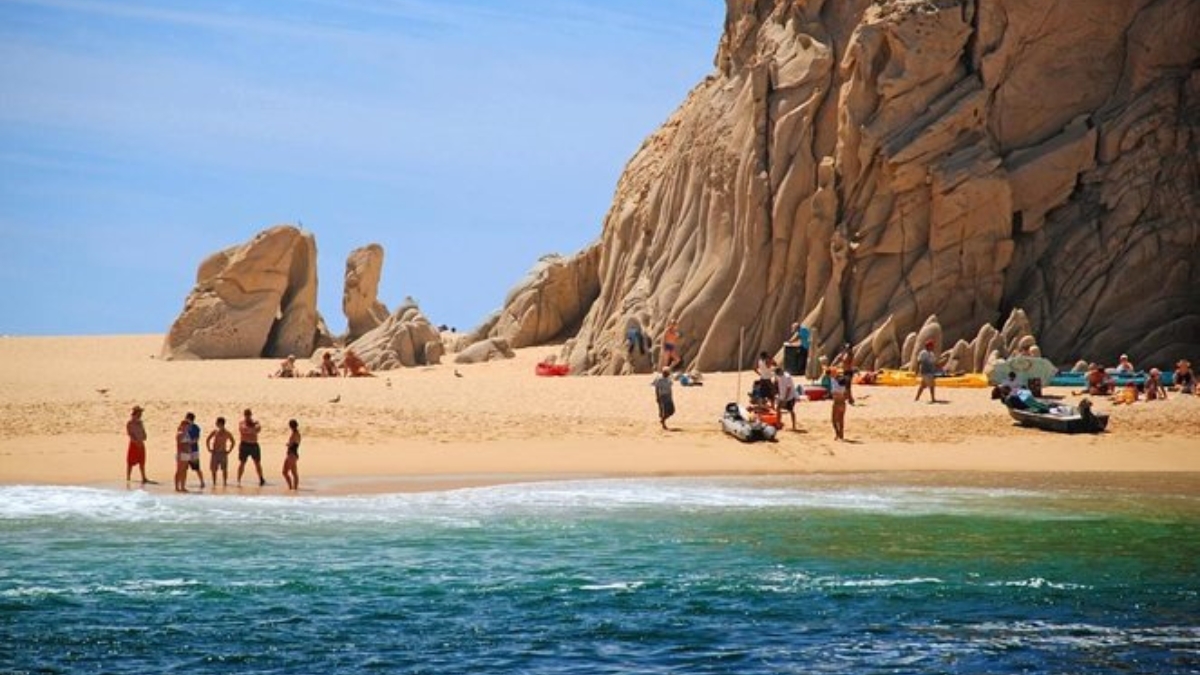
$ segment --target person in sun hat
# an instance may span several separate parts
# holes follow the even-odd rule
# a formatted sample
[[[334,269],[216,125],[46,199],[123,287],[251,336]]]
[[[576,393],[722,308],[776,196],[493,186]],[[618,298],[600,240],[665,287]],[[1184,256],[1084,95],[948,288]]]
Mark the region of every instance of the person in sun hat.
[[[127,451],[126,481],[130,482],[133,467],[138,466],[142,484],[149,483],[145,470],[146,460],[146,452],[145,443],[147,436],[142,418],[143,408],[138,405],[132,407],[130,418],[126,425],[126,430],[129,441]]]

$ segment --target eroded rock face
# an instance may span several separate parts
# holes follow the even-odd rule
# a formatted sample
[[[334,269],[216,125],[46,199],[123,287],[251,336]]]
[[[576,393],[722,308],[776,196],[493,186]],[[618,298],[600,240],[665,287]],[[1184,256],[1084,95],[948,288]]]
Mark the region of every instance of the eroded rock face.
[[[384,249],[378,244],[371,244],[351,251],[346,262],[342,308],[348,323],[347,343],[352,342],[381,324],[389,318],[389,312],[386,306],[377,299],[384,258]]]
[[[503,338],[513,349],[546,343],[576,330],[599,293],[599,280],[597,269],[600,247],[593,245],[573,256],[548,255],[539,260],[527,276],[510,291],[501,310],[487,321],[480,331],[479,339],[496,337]]]
[[[412,299],[409,298],[379,325],[347,346],[364,361],[370,371],[385,371],[399,368],[438,364],[444,352],[440,333],[423,314]]]
[[[1023,307],[1047,357],[1060,361],[1128,352],[1140,362],[1173,363],[1180,355],[1200,353],[1200,45],[1200,4],[1192,0],[933,0],[730,0],[714,74],[698,85],[674,115],[646,141],[622,174],[599,241],[599,293],[565,355],[575,372],[621,372],[625,320],[638,314],[656,339],[669,319],[679,319],[685,365],[705,371],[734,367],[741,327],[749,344],[775,346],[799,317],[815,328],[814,353],[829,353],[846,341],[860,345],[890,319],[895,336],[915,332],[934,314],[946,345],[958,345],[956,359],[977,369],[993,350],[976,332],[1014,307]],[[894,339],[879,334],[879,352],[891,352]],[[899,348],[903,361],[915,351],[907,339]]]
[[[211,255],[199,267],[196,285],[187,298],[182,312],[172,325],[163,346],[162,357],[169,359],[281,358],[291,354],[303,359],[310,356],[318,342],[327,342],[329,338],[319,333],[324,324],[316,310],[317,287],[316,244],[313,235],[288,225],[280,225],[261,232],[249,242]]]

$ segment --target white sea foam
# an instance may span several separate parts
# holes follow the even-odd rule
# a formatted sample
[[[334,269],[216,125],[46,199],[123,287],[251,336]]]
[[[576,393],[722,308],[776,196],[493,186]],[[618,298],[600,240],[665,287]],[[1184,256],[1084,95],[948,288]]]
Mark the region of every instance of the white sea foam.
[[[1053,494],[1026,490],[872,485],[846,485],[781,478],[762,479],[645,479],[542,482],[430,492],[328,497],[287,495],[244,497],[240,495],[155,493],[138,490],[121,491],[81,487],[0,486],[0,522],[31,519],[79,519],[107,522],[203,523],[208,522],[353,523],[402,522],[434,523],[448,527],[477,527],[495,516],[546,517],[628,512],[650,509],[682,512],[784,509],[886,514],[891,516],[964,515],[1030,519],[1089,518],[1098,515],[1075,511]]]

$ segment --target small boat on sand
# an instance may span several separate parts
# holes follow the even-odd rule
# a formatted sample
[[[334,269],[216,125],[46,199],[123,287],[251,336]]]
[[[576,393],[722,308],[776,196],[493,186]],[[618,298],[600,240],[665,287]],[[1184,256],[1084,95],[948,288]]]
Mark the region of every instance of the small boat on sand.
[[[1090,401],[1084,400],[1079,407],[1056,403],[1038,401],[1044,404],[1046,409],[1023,409],[1008,405],[1009,415],[1019,424],[1053,432],[1073,434],[1080,433],[1100,433],[1106,429],[1109,419],[1107,414],[1091,413]]]
[[[737,402],[731,402],[726,405],[724,413],[720,421],[723,431],[743,442],[764,441],[775,441],[776,431],[775,427],[760,420],[751,418]]]

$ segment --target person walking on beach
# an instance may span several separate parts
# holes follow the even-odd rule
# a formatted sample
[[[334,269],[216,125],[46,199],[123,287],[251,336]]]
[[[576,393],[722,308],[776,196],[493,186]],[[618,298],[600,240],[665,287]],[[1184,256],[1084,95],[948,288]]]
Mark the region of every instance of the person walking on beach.
[[[844,374],[839,374],[831,378],[830,391],[832,402],[831,420],[835,433],[835,441],[845,440],[844,434],[845,418],[847,403],[847,389],[846,385],[847,379]]]
[[[794,378],[782,367],[777,367],[775,371],[776,407],[779,417],[778,421],[782,425],[782,417],[785,412],[791,417],[791,430],[798,431],[794,409],[797,398],[797,393]]]
[[[670,368],[664,367],[659,375],[653,381],[661,426],[664,430],[668,429],[665,421],[675,413],[675,406],[673,401],[672,388],[672,380]]]
[[[259,422],[253,419],[252,409],[245,409],[242,421],[239,424],[239,464],[237,476],[237,482],[240,487],[247,460],[252,458],[260,483],[260,487],[265,485],[261,464],[261,449],[258,442],[258,436],[261,430],[261,426]]]
[[[175,457],[176,461],[176,468],[174,476],[174,488],[176,492],[189,492],[186,488],[186,482],[191,456],[191,440],[189,432],[189,422],[183,418],[177,428],[175,439],[176,443]]]
[[[936,403],[935,386],[935,378],[937,367],[937,358],[934,352],[934,340],[928,340],[917,356],[917,371],[921,381],[914,401],[919,401],[922,394],[927,387],[930,393],[930,403]]]
[[[299,484],[298,468],[299,450],[301,439],[298,423],[294,418],[287,423],[291,431],[286,446],[286,453],[283,468],[283,474],[289,490],[298,490]]]
[[[228,462],[228,456],[234,445],[234,437],[226,428],[226,421],[224,417],[218,417],[215,424],[215,428],[208,436],[206,440],[206,446],[211,455],[210,468],[214,490],[217,484],[217,471],[221,471],[222,481],[222,486],[227,486]]]
[[[190,455],[189,465],[190,469],[195,471],[200,480],[200,489],[206,488],[203,470],[201,464],[201,454],[199,445],[201,433],[201,429],[195,422],[195,414],[189,411],[185,416],[188,426],[188,432],[190,448]]]
[[[133,406],[130,417],[127,422],[126,429],[129,440],[127,451],[126,481],[130,483],[133,467],[137,466],[140,472],[142,485],[150,482],[145,474],[146,454],[145,443],[147,436],[142,418],[143,407]]]

